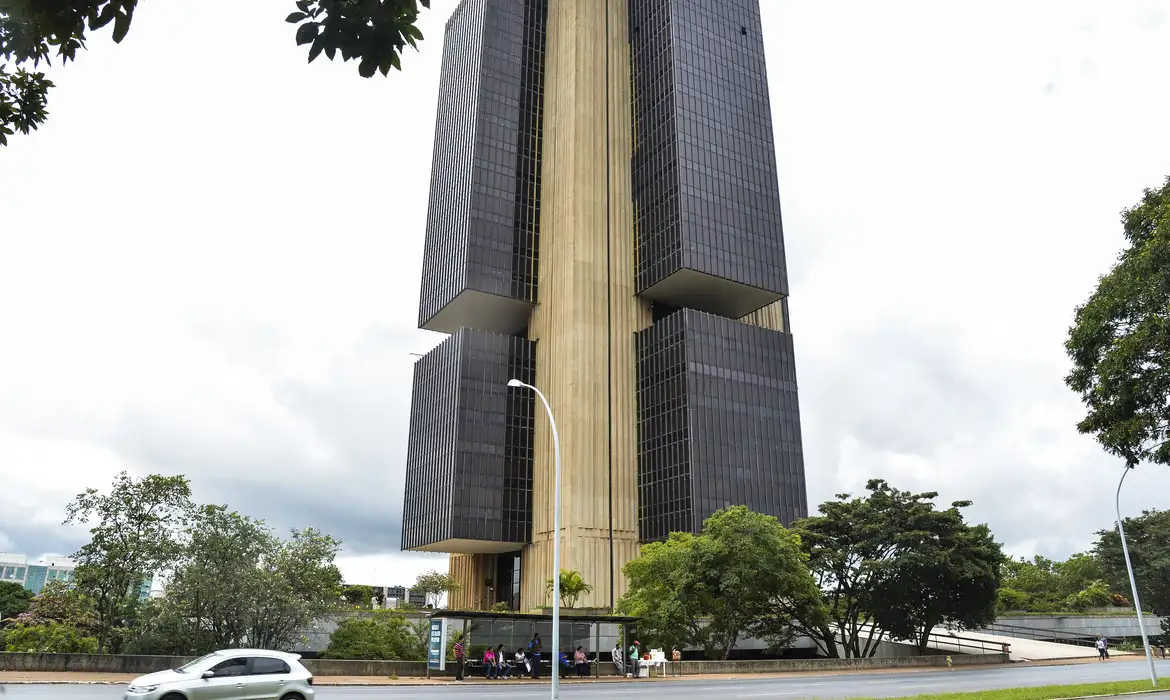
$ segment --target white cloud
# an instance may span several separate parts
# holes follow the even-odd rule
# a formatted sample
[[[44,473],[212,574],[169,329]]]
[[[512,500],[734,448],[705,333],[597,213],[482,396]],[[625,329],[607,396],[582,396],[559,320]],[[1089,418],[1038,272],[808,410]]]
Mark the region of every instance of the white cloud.
[[[404,584],[443,560],[396,552],[412,357],[439,339],[414,327],[442,31],[454,0],[438,0],[423,16],[424,42],[389,79],[361,80],[353,64],[306,61],[284,19],[292,1],[170,0],[144,4],[122,46],[96,36],[76,63],[54,69],[49,124],[0,152],[0,506],[0,543],[27,551],[72,551],[84,533],[58,527],[66,501],[85,486],[106,484],[118,469],[189,474],[201,499],[223,501],[280,526],[317,525],[347,540],[342,566],[348,579]],[[811,504],[880,475],[897,486],[975,501],[971,516],[988,522],[1014,553],[1068,554],[1110,524],[1119,466],[1074,430],[1081,408],[1060,380],[1067,368],[1061,345],[1073,313],[1122,244],[1117,214],[1170,172],[1170,100],[1159,68],[1170,62],[1170,20],[1155,2],[821,3],[762,1],[784,208]],[[1148,467],[1133,475],[1122,500],[1127,512],[1170,504],[1170,473]]]

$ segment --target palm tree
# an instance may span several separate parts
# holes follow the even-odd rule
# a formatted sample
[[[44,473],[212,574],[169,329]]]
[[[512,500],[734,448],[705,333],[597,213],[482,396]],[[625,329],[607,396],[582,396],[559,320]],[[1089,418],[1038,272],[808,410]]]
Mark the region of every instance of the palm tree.
[[[562,605],[570,608],[574,607],[580,596],[591,593],[594,587],[587,583],[579,572],[574,570],[570,571],[562,569],[560,573],[560,596]],[[551,595],[553,588],[553,580],[549,579],[546,583],[547,594]]]

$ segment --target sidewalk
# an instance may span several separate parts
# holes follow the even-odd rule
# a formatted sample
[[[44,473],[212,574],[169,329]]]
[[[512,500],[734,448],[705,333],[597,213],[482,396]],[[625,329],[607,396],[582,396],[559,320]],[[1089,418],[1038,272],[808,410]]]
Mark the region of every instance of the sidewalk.
[[[578,679],[574,677],[562,679],[562,685],[567,686],[584,684],[682,682],[711,680],[772,679],[861,675],[879,675],[946,672],[945,667],[909,668],[809,671],[775,673],[721,674],[654,677],[647,679],[630,679],[622,677],[609,677]],[[136,676],[132,674],[111,674],[76,672],[24,672],[0,671],[0,684],[127,684]],[[448,677],[430,679],[417,677],[394,678],[371,676],[316,676],[313,681],[315,686],[437,686],[455,684],[454,678]],[[1128,663],[1144,661],[1144,657],[1135,655],[1127,657],[1116,657],[1104,662],[1095,659],[1065,659],[1015,663],[1009,666],[1043,666],[1076,665],[1092,663]],[[505,686],[548,684],[547,677],[535,682],[529,679],[488,680],[478,676],[470,676],[461,685]],[[958,667],[948,671],[956,673],[1001,668],[997,666]]]

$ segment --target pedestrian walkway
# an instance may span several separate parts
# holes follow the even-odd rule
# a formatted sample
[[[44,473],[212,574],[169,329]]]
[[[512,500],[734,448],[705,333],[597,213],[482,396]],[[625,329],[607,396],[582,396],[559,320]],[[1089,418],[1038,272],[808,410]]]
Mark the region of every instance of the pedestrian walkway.
[[[1011,649],[1011,661],[1071,660],[1084,659],[1097,660],[1099,652],[1093,647],[1018,638],[973,631],[961,631],[960,636],[964,638],[988,642],[998,645],[1009,644]],[[931,646],[940,650],[960,653],[964,651],[958,644],[948,645],[944,638],[951,633],[941,627],[934,630],[935,636]],[[1129,652],[1115,651],[1111,650],[1110,654],[1114,657],[1133,656]],[[965,652],[970,653],[969,647]]]

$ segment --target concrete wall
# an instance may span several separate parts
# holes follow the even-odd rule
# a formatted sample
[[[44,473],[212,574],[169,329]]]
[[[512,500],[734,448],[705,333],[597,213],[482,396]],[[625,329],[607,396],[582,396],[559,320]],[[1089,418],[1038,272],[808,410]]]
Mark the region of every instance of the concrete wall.
[[[862,670],[896,668],[947,667],[945,654],[925,656],[855,659],[762,660],[758,661],[705,661],[683,662],[683,675],[706,674],[763,673],[852,670]],[[975,666],[1009,663],[1008,655],[1003,654],[964,655],[951,655],[953,666]]]
[[[302,660],[307,669],[316,676],[376,676],[387,677],[392,676],[411,677],[426,676],[426,662],[392,661],[329,660],[322,659]],[[445,675],[454,675],[452,672]]]
[[[78,672],[144,674],[176,668],[194,659],[196,657],[108,655],[88,654],[16,653],[0,652],[0,671],[43,672]]]
[[[1001,617],[995,621],[1000,624],[1026,628],[1037,631],[1054,630],[1064,633],[1074,634],[1090,637],[1104,636],[1110,638],[1137,637],[1141,634],[1136,615],[1117,615],[1031,616]],[[1145,628],[1148,635],[1158,636],[1162,635],[1161,623],[1164,618],[1148,616],[1144,618]],[[992,628],[996,634],[1009,634],[1008,630]]]
[[[143,674],[175,668],[191,660],[187,657],[77,654],[46,654],[0,653],[0,671],[41,672],[82,672],[120,674]],[[926,667],[946,667],[946,656],[937,655],[894,658],[738,661],[682,661],[683,675],[793,672]],[[334,660],[303,660],[304,665],[316,676],[418,677],[426,674],[426,662]],[[954,666],[966,666],[1008,663],[1008,656],[1001,654],[955,655],[951,657]],[[601,675],[612,675],[616,671],[610,663],[601,664]],[[453,675],[453,668],[433,675]]]

